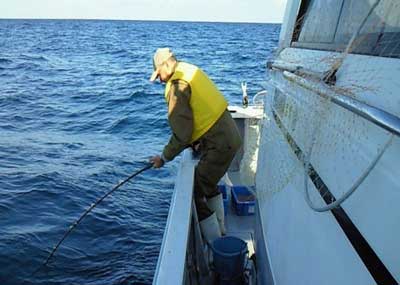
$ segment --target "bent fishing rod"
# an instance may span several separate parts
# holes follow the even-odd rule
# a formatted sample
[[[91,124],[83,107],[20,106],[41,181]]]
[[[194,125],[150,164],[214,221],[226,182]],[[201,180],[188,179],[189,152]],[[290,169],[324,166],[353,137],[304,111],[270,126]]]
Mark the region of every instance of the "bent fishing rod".
[[[64,235],[56,245],[51,252],[44,263],[30,276],[32,276],[36,275],[43,267],[47,265],[52,257],[60,246],[61,244],[67,237],[76,227],[91,211],[107,197],[110,195],[120,187],[127,182],[136,176],[145,171],[149,169],[153,166],[153,163],[147,163],[146,166],[132,174],[124,180],[120,182],[116,185],[109,191],[100,198],[88,208],[86,210],[75,222],[70,225],[68,230],[66,231]]]

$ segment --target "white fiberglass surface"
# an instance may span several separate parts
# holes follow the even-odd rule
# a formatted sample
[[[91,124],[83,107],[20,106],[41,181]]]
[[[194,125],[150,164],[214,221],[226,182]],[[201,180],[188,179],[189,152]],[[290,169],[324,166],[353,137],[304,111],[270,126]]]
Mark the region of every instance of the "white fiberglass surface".
[[[269,140],[263,136],[261,140],[266,143],[262,150],[257,176],[257,193],[260,205],[261,217],[265,226],[264,232],[275,278],[276,284],[373,284],[373,280],[359,259],[334,218],[330,213],[316,213],[309,208],[304,199],[302,188],[302,166],[289,148],[276,124],[271,119],[263,128],[269,137],[273,136],[275,140]],[[285,161],[284,169],[290,170],[290,178],[279,185],[274,183],[274,175],[280,175],[276,167],[278,162]],[[277,186],[281,187],[280,191],[271,191],[272,189],[278,190]]]
[[[273,105],[281,117],[282,121],[296,142],[305,153],[309,151],[312,139],[314,141],[310,162],[336,199],[341,197],[363,176],[387,143],[389,143],[381,158],[358,187],[352,196],[343,203],[342,207],[369,244],[394,277],[400,280],[400,270],[398,266],[398,259],[400,232],[400,215],[397,204],[400,199],[400,169],[398,159],[400,157],[399,138],[356,114],[320,97],[311,91],[281,79],[278,74],[272,76],[279,82],[283,99]],[[400,87],[396,79],[400,77],[399,59],[365,56],[348,54],[337,74],[337,83],[332,89],[339,94],[351,97],[397,116],[400,116],[400,98],[398,94]],[[317,60],[324,62],[330,53],[318,51],[304,51],[293,49],[281,56],[287,60],[297,57],[297,63],[312,68],[311,62]],[[314,204],[322,206],[326,203],[320,199],[320,194],[313,189],[313,184],[309,183],[311,198]],[[289,168],[282,166],[285,170],[282,176],[289,181],[293,176],[287,173]],[[285,181],[282,177],[276,181]],[[301,186],[304,192],[304,181]],[[274,140],[274,135],[268,139]],[[302,54],[296,57],[295,53]]]

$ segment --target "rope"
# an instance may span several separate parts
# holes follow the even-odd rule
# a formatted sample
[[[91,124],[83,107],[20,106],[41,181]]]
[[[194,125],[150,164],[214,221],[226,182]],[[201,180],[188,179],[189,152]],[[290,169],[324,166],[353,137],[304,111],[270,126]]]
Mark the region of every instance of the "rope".
[[[313,141],[306,159],[305,158],[304,173],[304,180],[305,198],[307,203],[311,209],[317,212],[322,212],[329,211],[339,206],[352,195],[369,175],[381,158],[387,149],[393,141],[394,135],[391,136],[382,149],[380,150],[375,158],[369,166],[364,172],[356,181],[351,188],[347,191],[338,199],[332,203],[328,205],[320,207],[316,207],[311,201],[309,193],[308,181],[309,167],[313,145],[314,145],[315,139]]]
[[[153,165],[151,162],[144,167],[131,175],[124,180],[120,182],[116,185],[109,191],[100,198],[88,208],[86,210],[75,222],[71,224],[69,228],[65,233],[64,235],[56,245],[51,252],[44,263],[33,273],[31,277],[35,275],[45,266],[46,266],[61,244],[67,237],[76,227],[91,211],[107,197],[110,195],[120,187],[127,182],[136,176],[145,171],[151,168]]]

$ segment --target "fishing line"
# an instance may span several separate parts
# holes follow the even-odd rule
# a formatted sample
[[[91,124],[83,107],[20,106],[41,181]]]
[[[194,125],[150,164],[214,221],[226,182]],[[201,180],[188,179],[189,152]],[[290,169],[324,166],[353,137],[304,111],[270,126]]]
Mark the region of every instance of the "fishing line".
[[[146,166],[131,175],[124,180],[120,182],[116,185],[109,191],[100,198],[87,209],[86,210],[75,222],[71,224],[69,228],[61,239],[56,245],[51,252],[44,263],[31,275],[31,277],[35,275],[45,266],[46,266],[61,244],[73,230],[93,209],[107,197],[110,195],[120,187],[131,179],[143,172],[149,169],[153,166],[153,163],[147,163]]]

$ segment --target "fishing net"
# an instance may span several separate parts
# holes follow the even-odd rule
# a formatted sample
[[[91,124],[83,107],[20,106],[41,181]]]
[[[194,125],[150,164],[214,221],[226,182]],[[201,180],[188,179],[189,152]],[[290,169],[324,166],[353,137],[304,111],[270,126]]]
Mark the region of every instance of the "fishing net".
[[[400,99],[394,90],[399,90],[400,84],[396,81],[400,74],[399,64],[400,50],[400,2],[396,0],[333,1],[313,0],[300,7],[300,15],[295,26],[292,47],[298,48],[297,53],[289,48],[278,53],[270,75],[271,79],[265,108],[266,118],[262,121],[259,160],[258,166],[263,165],[263,172],[258,169],[256,181],[259,200],[272,199],[276,193],[290,189],[302,192],[308,205],[315,211],[326,211],[338,206],[349,198],[352,194],[374,186],[373,179],[383,175],[377,166],[381,164],[392,165],[394,156],[399,154],[398,147],[399,141],[397,135],[388,129],[342,106],[349,103],[358,106],[372,106],[395,118],[400,116]],[[304,49],[304,55],[297,57],[299,48]],[[392,174],[400,175],[399,170],[390,169]],[[386,185],[394,185],[389,180]]]

